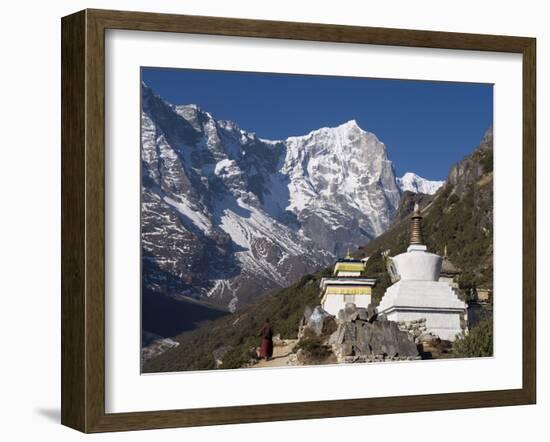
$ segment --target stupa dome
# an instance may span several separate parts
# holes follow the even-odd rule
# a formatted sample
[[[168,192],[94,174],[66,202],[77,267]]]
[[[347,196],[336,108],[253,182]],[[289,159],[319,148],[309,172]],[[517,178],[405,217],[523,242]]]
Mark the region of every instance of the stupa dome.
[[[436,281],[439,279],[442,262],[442,257],[436,254],[427,252],[427,247],[424,245],[421,222],[422,218],[418,204],[415,204],[414,211],[411,217],[410,234],[410,245],[406,252],[392,258],[397,272],[402,280],[431,281]]]
[[[423,250],[410,247],[408,251],[392,258],[397,272],[402,280],[433,281],[437,281],[439,278],[442,262],[441,256]]]

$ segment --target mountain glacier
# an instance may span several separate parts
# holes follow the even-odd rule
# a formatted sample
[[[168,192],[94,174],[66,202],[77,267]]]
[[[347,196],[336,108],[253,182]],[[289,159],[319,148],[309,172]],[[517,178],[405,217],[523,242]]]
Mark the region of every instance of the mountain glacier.
[[[416,193],[421,193],[431,195],[435,194],[440,187],[446,182],[444,181],[431,181],[423,178],[416,174],[411,172],[407,172],[401,177],[396,179],[397,183],[399,186],[402,192],[409,191]]]
[[[201,299],[234,310],[275,289],[289,285],[305,273],[325,267],[347,251],[368,242],[387,229],[399,204],[401,193],[384,145],[374,134],[364,131],[353,120],[333,128],[321,128],[306,135],[280,140],[267,140],[241,129],[235,122],[218,120],[195,105],[172,105],[153,93],[146,85],[142,85],[141,144],[142,188],[142,282],[144,291]]]

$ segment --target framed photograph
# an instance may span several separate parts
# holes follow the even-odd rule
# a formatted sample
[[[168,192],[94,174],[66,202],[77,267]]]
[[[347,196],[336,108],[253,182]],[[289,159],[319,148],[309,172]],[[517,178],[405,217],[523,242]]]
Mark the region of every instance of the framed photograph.
[[[84,433],[529,404],[536,401],[536,277],[535,38],[96,10],[87,10],[62,18],[62,423]]]

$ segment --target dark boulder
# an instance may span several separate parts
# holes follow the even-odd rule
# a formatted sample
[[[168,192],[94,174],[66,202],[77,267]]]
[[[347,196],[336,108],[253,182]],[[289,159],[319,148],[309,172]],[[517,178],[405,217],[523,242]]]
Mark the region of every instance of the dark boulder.
[[[371,323],[375,321],[377,318],[377,310],[375,306],[370,305],[366,308],[357,308],[358,315],[358,319]]]
[[[367,308],[358,308],[353,304],[347,304],[345,308],[339,311],[338,318],[339,322],[336,331],[330,336],[329,343],[332,347],[335,354],[340,360],[348,360],[351,356],[360,360],[401,359],[416,359],[420,357],[416,345],[409,337],[408,333],[400,330],[396,322],[377,319],[376,309],[371,306]]]
[[[366,308],[362,307],[358,307],[353,303],[347,303],[344,309],[340,310],[338,313],[338,320],[342,322],[350,322],[360,320],[368,322],[372,322],[376,320],[377,314],[376,308],[370,305]]]
[[[344,322],[348,322],[355,321],[358,317],[359,316],[357,306],[353,303],[347,303],[344,309],[341,309],[338,313],[338,320]]]
[[[409,338],[408,334],[399,329],[397,323],[390,321],[376,321],[371,324],[364,325],[358,333],[358,343],[364,343],[362,347],[364,348],[365,344],[369,347],[372,354],[379,356],[383,356],[391,358],[417,358],[419,355],[416,345]]]

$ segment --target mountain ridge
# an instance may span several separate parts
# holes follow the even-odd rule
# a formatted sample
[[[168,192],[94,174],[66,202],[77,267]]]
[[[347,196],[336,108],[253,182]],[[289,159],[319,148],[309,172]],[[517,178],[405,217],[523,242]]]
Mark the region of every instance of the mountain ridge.
[[[333,128],[320,128],[302,136],[289,137],[285,140],[266,140],[242,129],[235,122],[217,119],[196,105],[175,105],[168,103],[144,85],[142,89],[142,208],[143,291],[207,299],[233,311],[256,297],[294,282],[303,274],[323,267],[358,243],[364,243],[377,236],[388,227],[399,203],[401,192],[397,185],[392,162],[388,159],[385,146],[375,135],[360,128],[354,119]]]
[[[439,188],[445,184],[445,180],[429,180],[422,177],[412,172],[407,172],[401,177],[396,178],[397,183],[403,192],[409,191],[415,193],[421,193],[431,195],[435,194]]]

